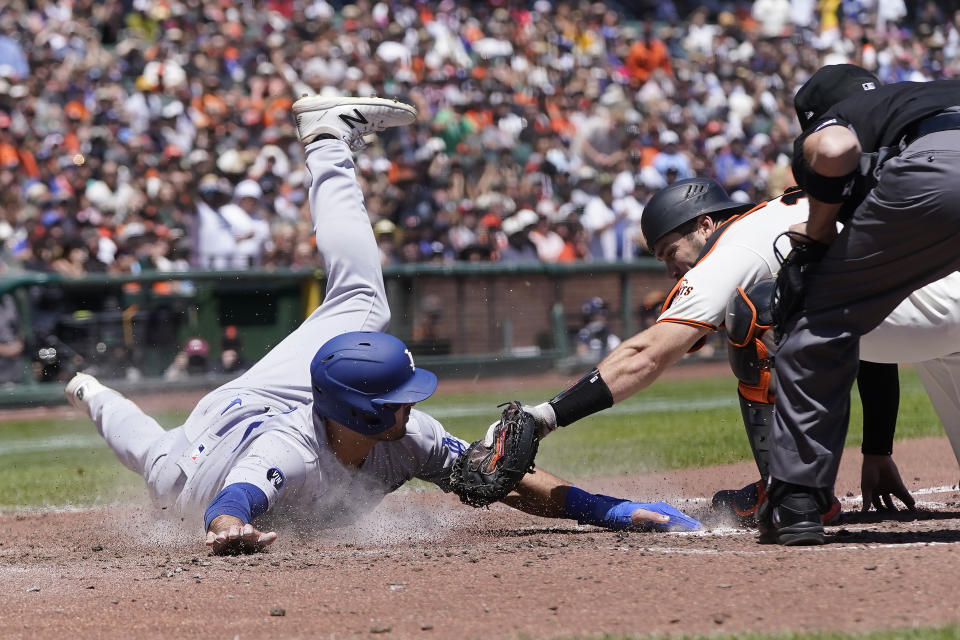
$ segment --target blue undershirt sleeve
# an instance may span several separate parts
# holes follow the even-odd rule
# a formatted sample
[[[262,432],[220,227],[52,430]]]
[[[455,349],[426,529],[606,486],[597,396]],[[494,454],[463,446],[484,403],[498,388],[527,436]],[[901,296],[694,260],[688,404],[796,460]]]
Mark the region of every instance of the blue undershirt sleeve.
[[[248,483],[235,483],[227,486],[215,497],[206,510],[205,515],[205,530],[209,530],[212,520],[221,515],[229,515],[237,517],[244,523],[248,523],[266,511],[268,507],[267,495],[258,486]]]

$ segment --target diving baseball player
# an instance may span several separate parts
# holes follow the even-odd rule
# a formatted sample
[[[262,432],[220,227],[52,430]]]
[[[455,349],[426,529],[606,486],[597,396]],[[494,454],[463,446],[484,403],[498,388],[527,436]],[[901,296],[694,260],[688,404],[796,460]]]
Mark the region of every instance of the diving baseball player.
[[[304,97],[293,106],[310,176],[309,202],[327,281],[325,301],[295,330],[243,375],[206,395],[180,427],[167,432],[129,400],[85,374],[78,374],[64,389],[71,404],[87,413],[122,463],[144,477],[151,495],[159,504],[203,517],[207,544],[216,553],[259,550],[274,542],[278,535],[258,523],[279,518],[319,526],[340,526],[373,509],[389,493],[416,476],[447,489],[450,467],[467,443],[446,432],[438,421],[411,407],[435,392],[436,376],[418,367],[403,342],[383,332],[390,319],[377,249],[349,148],[363,145],[363,135],[414,122],[417,111],[405,104],[385,99]],[[645,504],[590,494],[540,470],[529,476],[503,502],[537,515],[568,518],[613,529],[645,524],[665,529],[693,529],[700,524],[663,502]]]

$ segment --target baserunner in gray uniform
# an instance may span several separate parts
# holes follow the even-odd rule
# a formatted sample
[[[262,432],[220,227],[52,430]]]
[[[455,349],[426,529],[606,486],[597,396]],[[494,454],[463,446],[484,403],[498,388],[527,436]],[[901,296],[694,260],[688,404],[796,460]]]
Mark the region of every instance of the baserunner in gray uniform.
[[[204,396],[183,425],[168,432],[132,402],[87,374],[79,374],[65,387],[68,400],[91,417],[103,437],[124,465],[143,476],[153,500],[204,524],[207,545],[217,552],[254,551],[271,544],[278,536],[259,524],[284,517],[309,526],[341,526],[372,510],[384,496],[416,476],[447,489],[452,463],[468,443],[448,433],[438,421],[411,406],[433,394],[438,381],[432,373],[418,368],[403,342],[383,332],[390,320],[376,243],[356,176],[350,147],[362,145],[362,135],[414,122],[417,112],[407,104],[383,99],[307,97],[293,105],[310,175],[309,202],[327,281],[325,301],[295,330],[243,375]],[[639,503],[586,492],[538,469],[503,502],[530,513],[620,529],[646,524],[665,529],[693,529],[700,524],[665,503]]]
[[[805,132],[795,141],[794,176],[810,198],[809,220],[791,227],[794,248],[779,271],[775,319],[781,338],[777,355],[776,374],[778,390],[771,446],[769,501],[761,516],[761,541],[788,544],[823,544],[824,538],[819,512],[825,505],[837,473],[848,424],[850,391],[857,372],[860,337],[874,328],[911,292],[958,269],[960,260],[957,244],[960,222],[960,81],[906,82],[881,86],[869,72],[851,64],[821,67],[797,93],[794,104]],[[846,223],[838,236],[836,220]]]

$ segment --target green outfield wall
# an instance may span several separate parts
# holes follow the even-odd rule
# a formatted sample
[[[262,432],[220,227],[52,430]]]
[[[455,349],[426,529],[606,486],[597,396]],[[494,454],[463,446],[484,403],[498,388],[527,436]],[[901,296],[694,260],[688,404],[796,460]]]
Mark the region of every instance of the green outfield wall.
[[[234,328],[246,361],[254,362],[293,329],[322,301],[324,280],[321,270],[278,271],[197,271],[181,273],[151,273],[121,277],[93,275],[78,280],[47,273],[26,273],[0,278],[0,294],[11,294],[16,301],[25,349],[20,363],[24,373],[22,382],[0,389],[0,404],[42,403],[61,384],[74,370],[96,368],[107,378],[126,378],[129,387],[155,384],[190,337],[202,337],[209,346],[208,360],[218,362],[227,326]],[[667,293],[671,285],[660,264],[650,257],[627,263],[608,263],[511,265],[476,263],[402,265],[383,269],[393,319],[390,331],[408,343],[420,363],[443,376],[488,377],[550,370],[576,360],[572,338],[583,323],[579,311],[584,301],[597,295],[606,301],[609,330],[622,337],[631,335],[656,318],[649,302]],[[211,384],[231,377],[212,368],[204,377]],[[41,352],[49,358],[56,351],[57,367],[45,367]],[[131,366],[124,372],[118,363],[126,356]]]

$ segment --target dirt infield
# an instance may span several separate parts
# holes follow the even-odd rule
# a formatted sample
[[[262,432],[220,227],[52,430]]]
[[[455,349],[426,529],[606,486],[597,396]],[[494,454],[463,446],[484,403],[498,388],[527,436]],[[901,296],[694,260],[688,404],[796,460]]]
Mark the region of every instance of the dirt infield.
[[[841,525],[828,528],[829,545],[812,548],[785,548],[757,545],[754,533],[712,519],[702,499],[721,486],[740,486],[753,475],[748,464],[585,481],[585,488],[644,499],[667,498],[711,524],[707,532],[691,534],[617,533],[527,516],[504,507],[475,511],[440,493],[395,493],[364,523],[306,540],[284,534],[268,553],[245,557],[212,557],[203,551],[198,527],[157,521],[150,509],[129,507],[79,512],[0,514],[0,574],[2,637],[267,638],[561,638],[609,633],[631,635],[827,629],[850,631],[959,622],[960,614],[953,605],[960,582],[960,495],[956,488],[958,467],[944,438],[897,443],[897,459],[905,478],[925,509],[914,516],[882,518],[846,514]],[[857,506],[859,454],[849,451],[837,487],[847,509]]]

